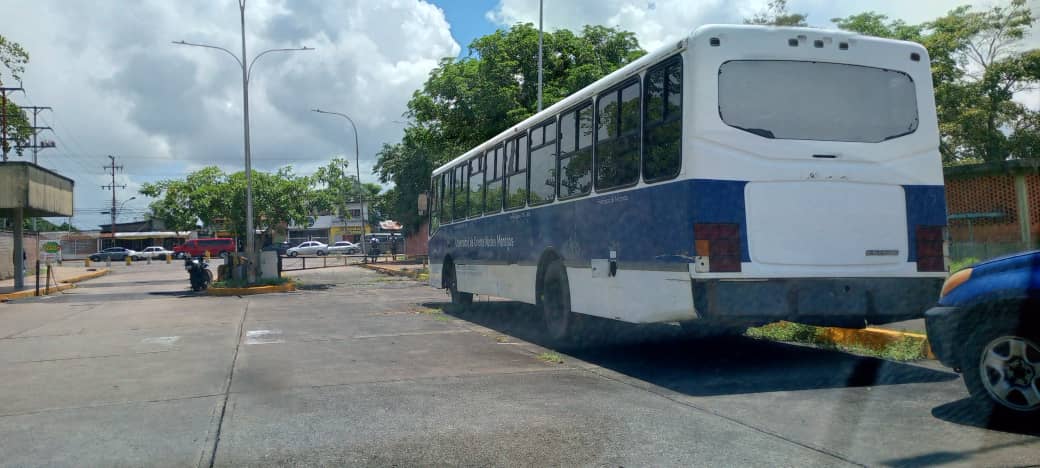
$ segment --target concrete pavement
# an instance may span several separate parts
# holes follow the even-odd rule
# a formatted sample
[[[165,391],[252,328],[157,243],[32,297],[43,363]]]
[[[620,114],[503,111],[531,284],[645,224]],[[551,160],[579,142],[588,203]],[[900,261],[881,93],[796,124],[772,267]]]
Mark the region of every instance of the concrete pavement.
[[[609,465],[700,466],[971,465],[1023,465],[1040,461],[1040,437],[985,428],[968,413],[963,386],[956,376],[932,363],[903,364],[798,346],[745,339],[682,341],[671,326],[618,327],[608,343],[585,350],[560,350],[565,362],[553,365],[537,358],[545,351],[531,307],[502,301],[480,302],[465,312],[444,305],[445,294],[407,279],[388,277],[355,267],[301,271],[301,292],[237,298],[192,295],[180,264],[116,266],[113,273],[59,295],[0,304],[0,465],[159,465]]]

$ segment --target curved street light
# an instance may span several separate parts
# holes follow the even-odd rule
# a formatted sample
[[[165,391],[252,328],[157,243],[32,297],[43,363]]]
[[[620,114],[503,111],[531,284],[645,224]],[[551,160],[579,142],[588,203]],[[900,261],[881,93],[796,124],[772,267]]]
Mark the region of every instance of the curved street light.
[[[241,58],[226,48],[206,44],[192,43],[185,41],[173,41],[173,44],[213,49],[223,51],[235,59],[242,71],[243,107],[244,120],[243,124],[245,169],[246,179],[246,254],[251,266],[247,270],[248,282],[252,284],[255,280],[255,247],[254,243],[255,231],[253,223],[253,206],[251,168],[249,108],[248,86],[253,66],[259,58],[269,53],[278,52],[311,51],[315,49],[308,47],[268,49],[257,55],[246,65],[247,56],[244,17],[245,0],[239,0],[242,50]]]
[[[359,186],[359,198],[361,214],[361,247],[363,255],[366,250],[366,244],[365,240],[366,230],[366,215],[364,207],[364,187],[361,182],[360,177],[359,152],[358,131],[354,122],[347,114],[338,112],[326,111],[316,108],[311,111],[318,113],[343,117],[349,122],[353,130],[355,143],[355,161],[356,173]]]

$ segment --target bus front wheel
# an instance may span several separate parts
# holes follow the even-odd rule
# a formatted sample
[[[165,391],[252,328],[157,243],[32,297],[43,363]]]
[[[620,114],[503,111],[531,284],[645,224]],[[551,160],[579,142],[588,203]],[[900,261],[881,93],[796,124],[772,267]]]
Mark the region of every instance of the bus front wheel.
[[[453,263],[447,263],[445,270],[445,284],[450,292],[452,305],[466,306],[472,304],[473,298],[473,293],[463,292],[458,289],[458,284],[457,277],[455,273],[455,268]]]

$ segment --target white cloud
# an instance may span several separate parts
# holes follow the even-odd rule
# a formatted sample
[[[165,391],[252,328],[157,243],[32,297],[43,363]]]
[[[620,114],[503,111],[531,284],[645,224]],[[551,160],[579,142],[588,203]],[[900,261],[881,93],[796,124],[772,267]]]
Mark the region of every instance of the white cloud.
[[[73,223],[88,228],[107,221],[107,216],[85,214],[109,206],[111,193],[99,188],[109,180],[100,167],[108,163],[107,154],[116,155],[127,170],[116,180],[129,186],[118,198],[130,198],[142,182],[179,175],[204,165],[217,164],[234,171],[242,167],[241,76],[234,61],[223,52],[173,45],[169,42],[180,39],[225,47],[238,54],[241,50],[237,1],[192,1],[86,2],[0,0],[6,38],[21,43],[32,56],[22,81],[28,92],[23,104],[54,106],[54,115],[42,115],[56,129],[58,148],[40,152],[40,163],[76,179],[76,207],[82,210]],[[293,163],[299,173],[307,173],[336,154],[354,159],[353,137],[346,121],[312,113],[310,108],[321,107],[350,114],[358,126],[363,180],[375,181],[370,169],[381,143],[398,140],[403,125],[391,122],[400,119],[408,99],[442,57],[459,54],[442,10],[424,0],[352,1],[295,0],[250,0],[247,5],[246,29],[250,57],[267,48],[310,46],[316,51],[267,55],[258,61],[249,86],[253,166],[262,170]],[[128,213],[146,208],[147,200],[140,196],[126,205]]]

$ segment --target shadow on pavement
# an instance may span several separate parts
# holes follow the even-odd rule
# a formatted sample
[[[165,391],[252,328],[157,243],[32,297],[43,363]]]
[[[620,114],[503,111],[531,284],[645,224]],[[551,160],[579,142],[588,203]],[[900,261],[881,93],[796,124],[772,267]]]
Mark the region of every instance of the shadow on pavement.
[[[1023,427],[999,421],[990,420],[989,415],[983,413],[974,405],[970,399],[967,398],[939,406],[932,410],[932,415],[937,418],[951,423],[996,431],[1025,435],[1040,436],[1040,430],[1035,425],[1031,428]],[[1040,438],[1035,442],[1040,443]]]
[[[956,374],[929,369],[913,365],[803,346],[739,337],[689,339],[682,336],[678,327],[670,324],[634,325],[612,322],[601,344],[577,348],[554,347],[543,335],[539,311],[531,305],[513,302],[480,302],[464,309],[443,303],[426,303],[426,307],[442,309],[447,314],[542,346],[555,348],[577,358],[623,374],[689,395],[704,396],[934,382],[957,379]]]

